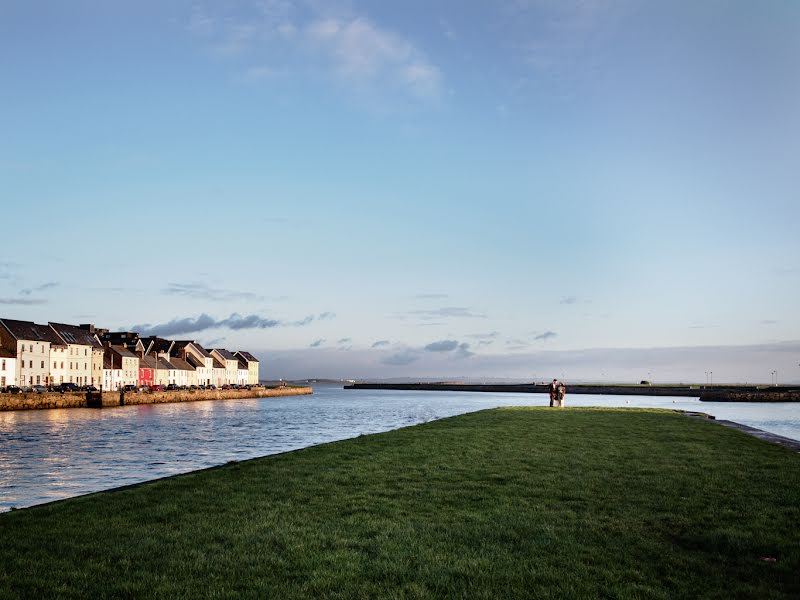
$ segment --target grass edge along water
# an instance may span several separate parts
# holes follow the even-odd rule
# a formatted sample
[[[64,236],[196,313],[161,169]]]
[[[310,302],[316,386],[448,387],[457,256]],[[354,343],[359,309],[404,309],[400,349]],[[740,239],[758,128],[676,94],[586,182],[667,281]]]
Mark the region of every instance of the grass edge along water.
[[[438,597],[792,598],[799,596],[800,541],[794,528],[800,520],[800,455],[713,423],[652,409],[505,408],[486,410],[383,433],[336,442],[0,514],[0,597],[93,596],[305,598]]]

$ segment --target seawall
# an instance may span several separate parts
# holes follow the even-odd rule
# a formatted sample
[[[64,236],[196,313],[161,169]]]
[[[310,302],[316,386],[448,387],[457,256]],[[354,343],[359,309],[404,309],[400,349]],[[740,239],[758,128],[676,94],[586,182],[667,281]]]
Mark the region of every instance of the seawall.
[[[0,394],[0,411],[63,408],[93,408],[121,406],[121,398],[125,405],[151,404],[213,400],[251,399],[253,398],[310,395],[314,390],[310,387],[279,387],[275,388],[257,388],[249,390],[184,390],[153,392],[128,392],[123,394],[119,392],[69,393],[36,393]]]
[[[713,402],[800,402],[800,389],[776,389],[753,390],[724,390],[704,391],[700,397],[700,401]]]
[[[367,383],[355,383],[344,387],[348,389],[433,391],[524,393],[549,394],[548,386],[539,384],[473,384],[451,383],[411,383],[407,384]],[[688,386],[613,385],[599,385],[576,384],[567,386],[567,394],[627,395],[670,396],[676,396],[699,397],[702,390]]]

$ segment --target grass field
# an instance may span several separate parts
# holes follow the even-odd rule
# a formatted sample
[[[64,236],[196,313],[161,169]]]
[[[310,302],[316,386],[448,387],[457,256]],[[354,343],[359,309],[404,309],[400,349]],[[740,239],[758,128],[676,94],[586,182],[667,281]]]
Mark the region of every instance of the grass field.
[[[800,455],[709,422],[660,411],[637,410],[516,408],[485,411],[418,426],[241,463],[0,515],[0,598],[203,598],[433,598],[800,598]]]

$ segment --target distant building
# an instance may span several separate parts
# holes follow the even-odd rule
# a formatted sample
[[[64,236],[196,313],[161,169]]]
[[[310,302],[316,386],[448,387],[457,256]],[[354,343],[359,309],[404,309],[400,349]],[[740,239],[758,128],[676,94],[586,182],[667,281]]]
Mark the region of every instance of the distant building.
[[[4,387],[13,385],[17,385],[17,379],[16,358],[15,353],[0,346],[0,387]]]
[[[122,345],[116,346],[110,345],[105,348],[104,375],[104,389],[112,389],[114,390],[126,385],[139,385],[139,357]]]
[[[90,385],[93,380],[93,348],[103,349],[96,336],[85,329],[72,325],[51,322],[49,325],[59,338],[61,343],[52,345],[50,360],[52,364],[51,375],[53,384],[68,383],[74,383],[78,385]]]
[[[247,366],[247,371],[248,371],[246,384],[255,385],[259,383],[259,362],[251,353],[244,351],[238,351],[234,354],[240,362],[244,361]]]
[[[236,384],[238,376],[239,362],[237,358],[232,353],[225,349],[214,349],[210,351],[211,355],[221,363],[225,369],[224,384]]]
[[[14,354],[16,361],[16,385],[23,387],[35,385],[48,385],[53,384],[50,367],[50,360],[51,346],[62,347],[63,343],[56,333],[47,325],[39,325],[32,322],[9,319],[0,319],[0,347]]]
[[[213,383],[213,357],[196,341],[176,341],[171,345],[170,355],[177,358],[181,358],[195,370],[194,376],[195,380],[191,385],[208,385]]]

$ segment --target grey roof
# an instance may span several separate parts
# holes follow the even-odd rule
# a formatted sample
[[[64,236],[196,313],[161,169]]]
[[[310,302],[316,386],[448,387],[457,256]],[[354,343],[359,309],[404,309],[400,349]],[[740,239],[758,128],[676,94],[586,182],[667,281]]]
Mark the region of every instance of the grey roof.
[[[186,355],[186,360],[189,364],[195,368],[205,368],[205,363],[190,353]]]
[[[0,347],[0,358],[16,358],[16,352],[9,349],[4,348]]]
[[[49,342],[61,346],[65,344],[55,332],[48,325],[39,325],[32,322],[9,319],[0,319],[0,320],[9,332],[16,340]]]
[[[225,349],[214,349],[215,353],[216,352],[222,357],[226,360],[237,360],[236,358],[232,353]]]
[[[121,356],[132,358],[138,358],[138,356],[130,351],[129,349],[124,346],[112,345],[109,347],[116,353]]]
[[[153,369],[157,368],[160,370],[168,370],[176,368],[173,365],[162,358],[159,357],[158,362],[156,368],[156,360],[154,356],[148,355],[140,359],[140,367],[143,368]]]
[[[198,343],[193,341],[189,342],[200,354],[206,358],[210,358],[212,357],[208,350],[207,350]]]
[[[213,368],[218,369],[225,369],[225,366],[215,358],[214,357],[213,364]]]
[[[259,362],[253,355],[248,352],[244,351],[238,351],[237,350],[236,355],[242,356],[241,357],[248,362]]]
[[[180,370],[191,371],[196,371],[195,367],[190,364],[186,361],[180,358],[174,357],[170,358],[170,362],[176,369]]]
[[[84,345],[95,347],[101,347],[100,343],[94,335],[85,329],[73,325],[49,322],[49,325],[65,343],[71,344]]]
[[[238,359],[238,363],[239,369],[249,370],[249,365],[247,361],[240,357]]]
[[[146,347],[147,345],[152,343],[151,352],[154,348],[158,352],[169,352],[173,342],[172,340],[163,339],[156,336],[152,336],[145,338],[141,338]]]

